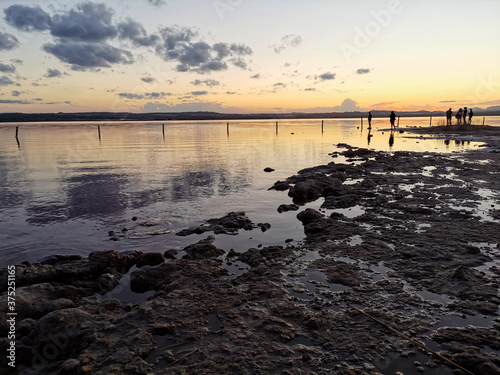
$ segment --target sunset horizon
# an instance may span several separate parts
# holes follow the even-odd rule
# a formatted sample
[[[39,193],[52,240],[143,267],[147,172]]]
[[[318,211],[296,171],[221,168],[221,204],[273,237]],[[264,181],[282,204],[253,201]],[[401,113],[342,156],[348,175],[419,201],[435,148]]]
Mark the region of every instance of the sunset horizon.
[[[372,110],[419,111],[445,111],[449,108],[472,107],[488,108],[500,105],[500,76],[497,66],[500,54],[496,38],[500,28],[494,17],[500,9],[500,1],[466,2],[416,2],[409,0],[374,1],[351,4],[335,1],[253,3],[225,0],[193,1],[188,5],[177,1],[147,0],[132,2],[115,0],[104,3],[93,1],[45,2],[41,5],[34,1],[8,1],[2,4],[3,25],[0,29],[0,112],[42,113],[73,112],[127,112],[136,113],[209,111],[229,114],[363,112]]]

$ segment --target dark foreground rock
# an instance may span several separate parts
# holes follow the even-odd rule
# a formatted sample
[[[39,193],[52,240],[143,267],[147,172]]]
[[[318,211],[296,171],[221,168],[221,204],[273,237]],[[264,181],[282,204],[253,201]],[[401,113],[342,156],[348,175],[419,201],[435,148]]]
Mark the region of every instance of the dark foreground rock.
[[[278,190],[287,185],[295,205],[279,207],[298,211],[297,217],[304,227],[304,242],[286,247],[275,245],[239,251],[217,248],[214,235],[182,248],[153,253],[103,251],[90,253],[89,257],[52,256],[35,263],[26,262],[16,266],[15,369],[9,366],[7,356],[0,357],[1,373],[40,374],[391,374],[460,374],[464,373],[425,352],[393,332],[397,331],[433,347],[436,351],[474,374],[500,374],[500,321],[498,317],[500,273],[498,263],[500,235],[498,216],[500,198],[498,182],[500,154],[487,151],[456,155],[377,153],[344,145],[334,155],[357,159],[355,164],[330,164],[304,170],[277,185]],[[231,234],[257,228],[244,213],[234,212],[182,233],[186,234],[207,232]],[[0,325],[2,332],[9,332],[7,269],[1,270]],[[134,304],[116,298],[123,285],[144,298]],[[310,199],[322,199],[322,210],[299,206]],[[6,334],[0,337],[0,347],[5,354],[11,344]],[[365,317],[350,306],[358,307],[384,325]],[[261,223],[259,227],[272,232],[273,227]],[[345,209],[353,209],[358,214],[344,215]]]

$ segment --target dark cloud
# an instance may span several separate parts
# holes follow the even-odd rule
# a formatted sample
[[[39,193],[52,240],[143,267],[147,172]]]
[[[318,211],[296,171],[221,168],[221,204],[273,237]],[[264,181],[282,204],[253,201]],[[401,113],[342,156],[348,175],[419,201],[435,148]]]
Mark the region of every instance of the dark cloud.
[[[196,86],[205,85],[209,87],[219,86],[220,84],[220,82],[216,80],[210,79],[204,80],[202,81],[198,79],[195,80],[190,83]]]
[[[300,36],[292,34],[291,34],[283,36],[279,44],[271,45],[270,47],[278,54],[288,47],[295,47],[299,46],[302,42],[302,38]]]
[[[253,75],[249,78],[256,79],[260,79],[261,78],[260,74],[255,74]]]
[[[47,78],[51,78],[60,77],[62,74],[62,72],[57,69],[48,69],[46,76]]]
[[[39,31],[48,30],[51,26],[51,17],[39,7],[32,7],[21,5],[12,5],[4,10],[6,22],[17,29],[25,31]]]
[[[31,104],[30,102],[21,100],[0,100],[0,103],[3,104]]]
[[[441,101],[438,103],[456,103],[456,100],[446,100],[445,101]]]
[[[156,81],[156,79],[152,77],[142,77],[141,80],[146,83],[151,83],[155,81]]]
[[[313,92],[318,90],[315,88],[307,88],[303,90],[306,91],[310,91]]]
[[[15,66],[11,65],[7,65],[7,64],[0,63],[0,72],[9,73],[14,73],[16,70]]]
[[[208,91],[192,91],[191,94],[195,96],[200,96],[209,94],[208,93]]]
[[[109,67],[113,64],[122,63],[126,64],[133,62],[133,57],[131,53],[125,50],[116,48],[105,43],[67,42],[59,42],[55,44],[47,44],[43,46],[45,51],[51,53],[62,61],[72,65],[72,70],[84,70],[89,68],[104,67]]]
[[[114,38],[117,34],[116,27],[112,25],[113,11],[104,4],[97,4],[89,2],[85,2],[77,5],[76,10],[73,9],[66,13],[57,15],[52,18],[52,25],[50,29],[52,35],[56,37],[69,39],[79,41],[101,41],[110,38]]]
[[[19,42],[15,36],[11,34],[7,33],[0,32],[0,50],[11,50],[19,46]]]
[[[151,99],[158,99],[173,95],[174,94],[163,92],[152,92],[148,93],[141,94],[131,93],[120,93],[118,94],[121,98],[141,100],[146,99],[150,100]]]
[[[320,81],[330,80],[334,80],[337,74],[328,72],[315,77],[316,78],[322,80]]]
[[[359,74],[366,74],[370,73],[370,69],[366,69],[360,68],[359,70],[358,68],[356,73]]]
[[[4,75],[0,77],[0,86],[4,86],[13,85],[19,86],[19,84],[18,84],[13,81],[8,77]]]
[[[15,90],[14,89],[11,93],[12,96],[17,97],[21,95],[22,93],[22,92]]]
[[[213,71],[219,71],[228,69],[227,61],[232,63],[232,64],[246,70],[247,64],[243,58],[252,54],[251,48],[242,44],[216,43],[212,45],[200,40],[197,32],[191,29],[176,26],[163,28],[160,32],[162,40],[156,48],[157,53],[166,61],[177,61],[178,63],[176,70],[180,72],[185,72],[192,71],[200,73],[207,73]]]
[[[118,24],[118,34],[121,39],[127,39],[131,41],[138,46],[146,46],[144,47],[154,46],[159,40],[159,36],[153,34],[148,36],[146,31],[144,27],[139,23],[131,19],[126,20],[128,21]]]
[[[166,0],[146,0],[147,3],[153,6],[160,6],[167,5]]]

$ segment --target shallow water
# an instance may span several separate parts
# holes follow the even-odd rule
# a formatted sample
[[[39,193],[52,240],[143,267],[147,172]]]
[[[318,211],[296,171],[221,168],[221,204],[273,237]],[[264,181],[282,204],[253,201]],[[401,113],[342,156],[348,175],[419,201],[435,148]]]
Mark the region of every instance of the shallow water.
[[[423,140],[415,137],[407,138],[408,132],[395,134],[394,144],[390,147],[386,120],[374,119],[370,138],[366,125],[362,128],[359,119],[328,119],[322,124],[321,120],[280,120],[277,127],[275,121],[231,121],[228,125],[222,121],[109,123],[36,123],[0,124],[0,267],[26,260],[33,261],[53,253],[88,255],[91,251],[104,249],[154,251],[162,252],[171,248],[179,248],[196,240],[193,236],[182,238],[175,235],[175,231],[200,223],[209,218],[222,216],[231,211],[245,211],[253,222],[271,222],[272,228],[265,233],[255,230],[235,236],[219,236],[216,245],[226,249],[244,250],[259,245],[283,244],[286,239],[300,240],[303,236],[302,227],[296,218],[296,212],[276,213],[277,206],[290,201],[285,192],[267,191],[276,181],[285,179],[300,169],[343,159],[333,159],[328,154],[338,149],[333,145],[341,143],[387,151],[408,150],[412,151],[459,152],[479,147],[480,143],[466,142],[445,144],[444,140]],[[429,126],[426,118],[404,118],[400,124],[402,131],[407,126]],[[109,230],[122,234],[110,240]],[[487,123],[500,124],[500,118],[493,118]],[[19,129],[18,143],[14,137],[16,125]],[[271,173],[264,172],[266,166],[276,170]],[[351,215],[358,215],[357,210],[352,210]]]

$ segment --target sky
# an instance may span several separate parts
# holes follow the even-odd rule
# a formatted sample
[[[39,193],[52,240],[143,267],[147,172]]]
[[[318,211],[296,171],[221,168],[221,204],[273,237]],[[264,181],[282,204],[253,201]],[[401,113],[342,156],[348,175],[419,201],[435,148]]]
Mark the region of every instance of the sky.
[[[457,109],[464,106],[486,108],[500,105],[500,0],[134,0],[80,1],[76,0],[0,0],[0,112],[163,112],[208,111],[236,113],[343,112],[347,111],[386,110],[404,111]]]

